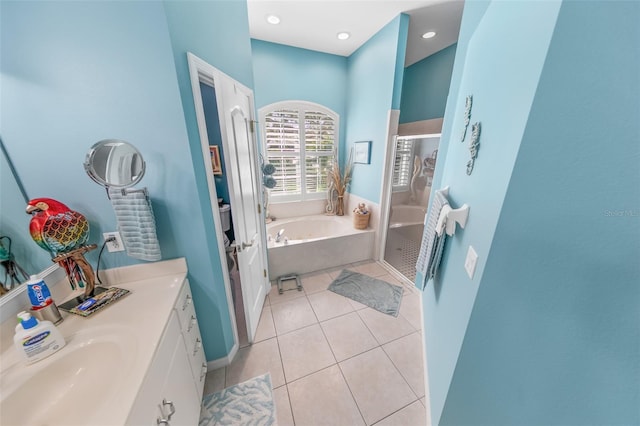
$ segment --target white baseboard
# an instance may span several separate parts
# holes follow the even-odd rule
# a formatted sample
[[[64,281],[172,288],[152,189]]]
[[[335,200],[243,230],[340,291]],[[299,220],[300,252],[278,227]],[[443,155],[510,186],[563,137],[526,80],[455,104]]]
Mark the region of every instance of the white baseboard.
[[[207,362],[207,371],[213,371],[231,364],[236,355],[239,348],[238,342],[236,342],[229,353],[224,357],[213,360]]]

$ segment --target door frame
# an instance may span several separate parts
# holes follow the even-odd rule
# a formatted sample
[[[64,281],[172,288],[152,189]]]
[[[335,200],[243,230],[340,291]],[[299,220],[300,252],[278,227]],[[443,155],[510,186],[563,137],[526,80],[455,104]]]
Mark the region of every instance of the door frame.
[[[190,52],[187,52],[187,58],[200,141],[202,158],[205,167],[205,171],[215,229],[218,236],[223,235],[212,166],[210,158],[208,134],[200,86],[200,82],[211,85],[216,91],[216,101],[218,105],[218,117],[222,139],[223,151],[228,150],[228,139],[226,135],[227,130],[224,125],[224,110],[220,101],[222,81],[226,79],[231,80],[243,90],[252,94],[252,90],[241,84],[232,78]],[[217,238],[218,249],[228,308],[234,336],[234,345],[227,356],[209,363],[209,369],[217,368],[230,364],[239,348],[239,341],[233,301],[231,294],[231,284],[227,265],[226,252],[222,238]],[[260,226],[260,236],[263,242],[263,249],[261,254],[265,268],[268,268],[266,248],[266,233],[264,226]],[[253,96],[249,96],[250,108],[250,119],[255,120],[255,111]],[[232,209],[232,217],[245,213]],[[227,173],[231,173],[233,169],[227,168]],[[255,133],[252,133],[255,140]],[[258,176],[258,169],[255,174]]]

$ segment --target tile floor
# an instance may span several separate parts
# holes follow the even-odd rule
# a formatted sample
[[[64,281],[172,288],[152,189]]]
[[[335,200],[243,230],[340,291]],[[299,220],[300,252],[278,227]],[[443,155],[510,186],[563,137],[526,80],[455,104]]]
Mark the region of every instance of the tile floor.
[[[381,266],[374,262],[366,262],[302,276],[303,291],[290,290],[279,296],[275,284],[265,302],[254,344],[240,349],[231,365],[208,373],[205,385],[205,395],[270,371],[274,390],[278,426],[357,425],[426,425],[424,369],[419,292],[412,287],[405,285],[394,278]],[[404,293],[398,318],[391,317],[325,289],[344,267],[404,287]]]

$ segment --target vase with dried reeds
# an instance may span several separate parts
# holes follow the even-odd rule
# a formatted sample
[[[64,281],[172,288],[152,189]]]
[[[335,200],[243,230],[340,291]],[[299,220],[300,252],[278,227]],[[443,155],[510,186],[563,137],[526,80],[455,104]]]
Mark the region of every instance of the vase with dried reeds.
[[[352,157],[352,152],[350,151],[348,159],[342,172],[341,172],[339,164],[336,157],[334,157],[328,169],[328,178],[330,190],[335,192],[337,196],[337,200],[335,208],[335,214],[338,216],[344,216],[344,196],[352,177],[353,164]]]

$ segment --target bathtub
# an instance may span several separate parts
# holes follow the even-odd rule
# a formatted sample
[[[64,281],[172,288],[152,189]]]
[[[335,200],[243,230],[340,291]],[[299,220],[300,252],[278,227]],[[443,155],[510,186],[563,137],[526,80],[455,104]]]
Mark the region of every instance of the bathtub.
[[[268,243],[268,258],[270,279],[273,280],[280,276],[287,275],[294,273],[303,274],[340,266],[345,264],[367,260],[373,258],[374,230],[358,230],[353,228],[351,216],[336,216],[314,215],[294,218],[289,218],[275,221],[267,225]],[[284,229],[283,237],[280,242],[275,243],[275,235],[280,229]]]
[[[415,225],[422,225],[427,211],[427,207],[414,205],[391,205],[391,213],[389,221],[389,228],[397,228]]]

